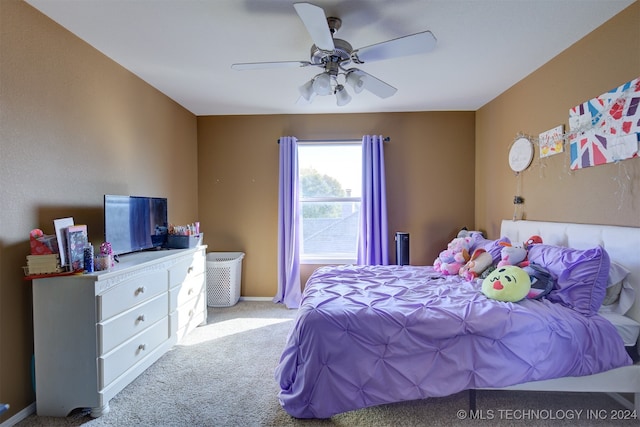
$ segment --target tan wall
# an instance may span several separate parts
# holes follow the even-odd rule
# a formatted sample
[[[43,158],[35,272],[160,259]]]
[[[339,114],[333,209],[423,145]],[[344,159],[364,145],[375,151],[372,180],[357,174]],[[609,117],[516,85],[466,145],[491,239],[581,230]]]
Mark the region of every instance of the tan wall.
[[[28,252],[27,232],[38,227],[51,234],[53,218],[69,215],[88,225],[92,242],[100,243],[103,230],[101,205],[104,192],[168,196],[171,222],[182,223],[200,219],[210,251],[240,250],[247,253],[243,281],[243,296],[273,296],[276,287],[277,167],[277,137],[294,134],[300,138],[358,138],[363,134],[383,134],[393,138],[386,148],[391,254],[393,259],[393,232],[410,231],[412,264],[429,264],[459,226],[474,224],[496,237],[500,219],[511,217],[516,181],[507,166],[507,149],[519,132],[534,134],[567,122],[568,109],[639,75],[640,9],[638,2],[476,113],[412,113],[300,116],[237,116],[197,118],[21,1],[0,0],[0,201],[0,402],[11,403],[11,410],[0,417],[0,423],[33,402],[29,366],[33,345],[30,284],[23,281],[21,267]],[[639,195],[640,159],[568,173],[564,154],[541,163],[538,159],[521,177],[527,218],[640,226]],[[625,179],[631,177],[624,198],[616,181]],[[142,170],[134,159],[145,158]]]
[[[223,116],[198,117],[198,154],[200,219],[209,249],[215,251],[242,251],[246,253],[243,265],[242,296],[274,296],[277,288],[277,265],[278,137],[290,134],[301,139],[361,138],[363,134],[381,134],[392,138],[385,146],[390,256],[395,263],[394,236],[396,231],[410,232],[411,264],[430,264],[442,248],[462,226],[473,227],[474,127],[474,112],[424,112],[417,113],[323,115]],[[310,270],[318,266],[306,266],[301,275],[304,284]]]
[[[35,401],[31,385],[30,364],[33,347],[31,283],[23,280],[22,266],[29,251],[28,236],[30,229],[41,228],[46,234],[53,234],[53,218],[72,216],[76,223],[87,223],[90,237],[95,246],[103,240],[102,198],[104,193],[167,196],[169,200],[169,218],[178,223],[193,222],[197,216],[196,117],[23,2],[14,0],[0,0],[0,200],[2,204],[0,211],[0,402],[11,404],[11,410],[0,417],[0,423]]]
[[[478,110],[476,120],[476,226],[497,238],[501,219],[513,217],[513,198],[520,178],[526,218],[534,220],[640,226],[640,158],[629,159],[618,163],[598,166],[570,172],[568,144],[564,153],[540,160],[537,147],[533,164],[517,179],[508,167],[507,152],[518,133],[537,135],[562,123],[568,131],[569,109],[640,76],[640,2],[635,3],[488,104]]]

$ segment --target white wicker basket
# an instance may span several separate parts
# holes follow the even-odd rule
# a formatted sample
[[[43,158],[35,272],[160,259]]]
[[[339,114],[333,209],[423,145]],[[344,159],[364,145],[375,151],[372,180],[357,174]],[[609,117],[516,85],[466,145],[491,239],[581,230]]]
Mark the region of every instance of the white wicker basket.
[[[206,259],[207,268],[206,272],[207,290],[207,305],[210,307],[227,307],[235,305],[238,301],[240,297],[242,262],[245,254],[242,252],[212,252],[207,254]]]

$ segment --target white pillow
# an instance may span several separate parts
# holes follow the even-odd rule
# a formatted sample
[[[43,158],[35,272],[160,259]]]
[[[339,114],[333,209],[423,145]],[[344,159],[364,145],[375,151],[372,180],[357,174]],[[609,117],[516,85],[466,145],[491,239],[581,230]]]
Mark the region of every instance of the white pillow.
[[[635,291],[625,280],[630,273],[630,271],[617,262],[611,261],[607,284],[607,288],[605,298],[599,311],[617,313],[624,315],[629,310],[635,299]]]
[[[621,281],[619,282],[607,287],[606,294],[604,299],[602,305],[610,305],[618,302],[622,288],[623,283]]]

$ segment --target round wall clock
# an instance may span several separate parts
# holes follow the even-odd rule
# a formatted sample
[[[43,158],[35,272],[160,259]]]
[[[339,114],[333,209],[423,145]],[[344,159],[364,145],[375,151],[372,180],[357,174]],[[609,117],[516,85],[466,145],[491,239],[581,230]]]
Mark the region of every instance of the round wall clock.
[[[532,161],[533,160],[534,150],[532,142],[528,139],[524,137],[517,138],[512,145],[509,152],[509,165],[514,172],[520,172],[528,168]]]

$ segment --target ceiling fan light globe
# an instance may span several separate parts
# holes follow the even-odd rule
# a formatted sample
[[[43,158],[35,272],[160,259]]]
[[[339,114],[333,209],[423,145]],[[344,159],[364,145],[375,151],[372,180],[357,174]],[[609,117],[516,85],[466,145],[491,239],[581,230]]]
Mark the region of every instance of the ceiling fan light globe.
[[[353,89],[354,93],[358,94],[364,89],[365,85],[365,76],[359,74],[355,72],[349,72],[346,77],[346,81]]]
[[[343,106],[348,104],[352,99],[352,98],[346,90],[343,85],[338,85],[335,92],[337,104],[339,106]]]
[[[299,88],[300,95],[307,101],[311,101],[311,100],[315,94],[313,86],[313,80],[310,80],[301,86]]]
[[[319,95],[328,95],[332,92],[331,83],[331,78],[329,74],[323,73],[315,77],[312,84],[313,90]]]

